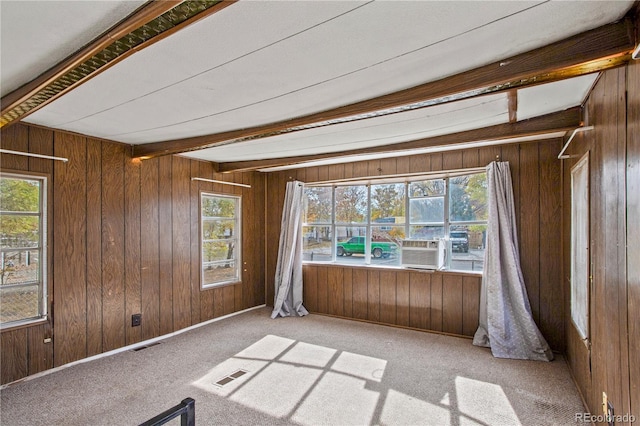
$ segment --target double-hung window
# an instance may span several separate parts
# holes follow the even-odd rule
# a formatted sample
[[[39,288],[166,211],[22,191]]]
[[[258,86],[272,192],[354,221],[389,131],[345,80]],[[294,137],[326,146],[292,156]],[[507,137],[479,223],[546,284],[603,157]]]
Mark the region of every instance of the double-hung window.
[[[236,196],[201,193],[201,241],[202,287],[206,288],[241,281],[240,269],[241,243],[240,223],[241,213],[241,198]]]
[[[352,183],[341,183],[306,186],[303,219],[303,260],[309,262],[331,262],[356,265],[401,266],[401,249],[404,240],[441,240],[446,252],[445,269],[458,270],[481,271],[483,267],[487,215],[486,202],[486,173],[478,171],[434,176],[401,178]]]
[[[0,179],[0,326],[5,327],[23,324],[45,318],[47,313],[46,260],[46,178],[42,177],[8,173],[1,173]]]

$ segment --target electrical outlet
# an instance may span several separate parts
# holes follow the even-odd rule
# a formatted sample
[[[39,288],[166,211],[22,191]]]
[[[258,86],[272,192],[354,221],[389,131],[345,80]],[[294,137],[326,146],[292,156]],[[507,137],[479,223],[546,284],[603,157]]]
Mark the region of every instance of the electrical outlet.
[[[141,314],[133,314],[132,317],[131,322],[131,326],[133,327],[140,326],[141,324]]]

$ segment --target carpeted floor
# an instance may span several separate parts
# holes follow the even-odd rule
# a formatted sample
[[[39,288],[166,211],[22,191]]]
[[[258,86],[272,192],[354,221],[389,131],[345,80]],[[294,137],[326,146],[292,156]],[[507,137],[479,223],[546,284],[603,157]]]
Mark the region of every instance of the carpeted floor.
[[[575,425],[575,414],[585,410],[562,356],[550,363],[495,359],[488,349],[473,347],[471,340],[315,315],[299,318],[269,319],[269,308],[260,308],[183,333],[142,350],[125,352],[74,366],[6,387],[0,393],[0,421],[1,425],[136,425],[177,404],[187,396],[195,399],[197,425],[482,425]],[[168,424],[180,424],[177,418]]]

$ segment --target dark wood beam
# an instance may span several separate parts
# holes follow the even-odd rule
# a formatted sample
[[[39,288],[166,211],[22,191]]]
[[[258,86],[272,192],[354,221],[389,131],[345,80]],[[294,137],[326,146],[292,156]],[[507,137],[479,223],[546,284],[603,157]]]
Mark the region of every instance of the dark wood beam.
[[[346,156],[368,154],[393,153],[415,149],[446,146],[456,144],[490,140],[500,140],[573,130],[583,125],[582,107],[575,107],[567,110],[525,120],[519,122],[502,124],[476,129],[400,143],[369,148],[295,157],[237,162],[217,163],[217,172],[231,172],[246,171],[272,167],[299,164],[311,161]]]
[[[135,32],[167,12],[178,14],[183,13],[180,9],[192,7],[184,0],[157,0],[148,2],[119,23],[81,49],[33,80],[1,98],[0,127],[16,122],[43,107],[64,94],[87,81],[136,52],[161,40],[189,25],[224,8],[238,0],[228,0],[222,1],[174,25],[166,19],[159,21],[158,27],[167,26],[167,29],[158,30],[158,34],[126,50],[123,40],[129,37],[133,40],[142,38]],[[79,67],[90,63],[95,64],[102,61],[107,62],[96,66],[94,70],[85,74],[83,78],[76,81],[75,77],[70,77],[71,73]],[[65,87],[61,90],[50,90],[51,86]],[[103,54],[100,61],[94,61],[99,54]],[[117,47],[113,47],[115,43],[120,43]],[[90,66],[81,69],[94,68]],[[71,80],[74,84],[67,84]]]
[[[524,86],[554,81],[595,72],[627,64],[635,46],[634,23],[630,16],[621,21],[603,26],[546,46],[497,62],[462,73],[386,95],[325,111],[269,124],[201,136],[133,146],[133,156],[147,158],[190,151],[222,144],[232,143],[245,138],[258,138],[291,131],[295,127],[350,117],[430,100],[440,103],[508,90]]]

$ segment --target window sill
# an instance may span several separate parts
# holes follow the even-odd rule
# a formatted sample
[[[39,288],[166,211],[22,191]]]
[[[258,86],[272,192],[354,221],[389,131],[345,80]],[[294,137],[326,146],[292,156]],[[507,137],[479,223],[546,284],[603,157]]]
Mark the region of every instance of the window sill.
[[[206,285],[208,286],[201,287],[201,291],[213,290],[213,289],[242,284],[242,281],[228,281],[230,282],[225,282]]]
[[[46,317],[36,319],[24,320],[11,324],[0,325],[0,332],[13,331],[24,328],[27,328],[37,326],[48,323],[48,317],[44,316]]]
[[[368,265],[346,264],[334,262],[310,262],[303,262],[303,266],[323,266],[356,269],[366,269],[385,270],[404,271],[424,273],[434,273],[443,274],[473,276],[475,277],[482,276],[482,271],[454,270],[439,270],[405,267],[401,266],[379,265]]]

